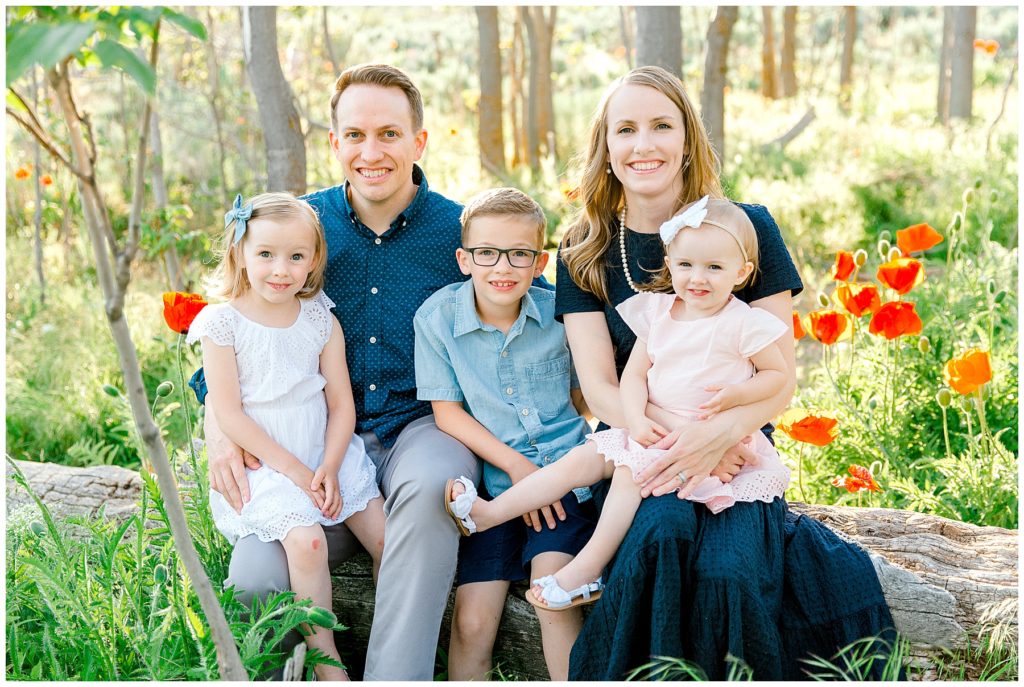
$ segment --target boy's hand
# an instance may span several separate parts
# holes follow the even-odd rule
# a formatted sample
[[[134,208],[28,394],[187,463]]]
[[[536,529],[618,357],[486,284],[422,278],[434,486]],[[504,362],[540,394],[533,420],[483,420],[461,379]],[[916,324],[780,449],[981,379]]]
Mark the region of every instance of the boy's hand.
[[[643,416],[632,421],[628,421],[628,430],[630,438],[647,448],[656,443],[669,433],[666,429],[646,416]]]
[[[738,405],[737,390],[738,385],[731,385],[723,386],[711,385],[704,388],[705,392],[717,392],[713,397],[703,404],[697,407],[704,411],[697,419],[702,420],[709,419],[718,413],[729,409]]]
[[[324,516],[335,520],[340,514],[343,504],[338,481],[338,469],[324,462],[314,473],[309,489],[315,492],[322,489],[324,496],[324,502],[321,510]]]
[[[559,521],[565,521],[566,515],[559,500],[552,504],[541,509],[532,511],[523,515],[523,519],[527,526],[532,527],[536,532],[540,532],[542,528],[541,521],[541,513],[550,530],[556,528],[556,514]],[[514,485],[528,475],[540,469],[524,457],[509,473],[511,479]]]

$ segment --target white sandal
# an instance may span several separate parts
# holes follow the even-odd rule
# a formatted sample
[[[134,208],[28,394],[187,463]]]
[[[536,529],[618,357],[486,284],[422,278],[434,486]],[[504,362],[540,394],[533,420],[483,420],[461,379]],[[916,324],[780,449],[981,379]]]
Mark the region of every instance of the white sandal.
[[[469,514],[477,497],[477,492],[473,483],[470,479],[464,476],[453,479],[449,479],[446,484],[444,495],[445,510],[455,523],[462,536],[468,536],[473,533],[477,532],[477,527]],[[453,498],[452,493],[455,483],[461,483],[465,488],[464,492]]]
[[[525,592],[526,600],[538,608],[546,610],[562,610],[595,602],[601,597],[604,587],[601,578],[569,591],[563,590],[552,574],[532,581],[532,585],[539,585],[542,589],[540,596],[546,604],[540,602],[534,594],[532,589]]]

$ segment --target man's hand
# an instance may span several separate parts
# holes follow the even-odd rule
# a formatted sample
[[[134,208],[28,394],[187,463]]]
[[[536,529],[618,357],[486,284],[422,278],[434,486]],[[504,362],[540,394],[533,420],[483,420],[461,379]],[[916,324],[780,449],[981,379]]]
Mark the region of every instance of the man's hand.
[[[559,500],[549,506],[527,513],[522,516],[525,523],[537,532],[542,531],[541,513],[550,530],[556,528],[556,514],[558,521],[564,521],[567,517]],[[524,457],[509,473],[514,485],[539,468],[531,463]]]
[[[204,416],[204,428],[208,461],[208,475],[211,488],[223,495],[233,509],[239,512],[250,499],[249,485],[245,469],[257,469],[261,467],[260,461],[229,440],[220,430],[213,417],[213,413],[208,409]]]

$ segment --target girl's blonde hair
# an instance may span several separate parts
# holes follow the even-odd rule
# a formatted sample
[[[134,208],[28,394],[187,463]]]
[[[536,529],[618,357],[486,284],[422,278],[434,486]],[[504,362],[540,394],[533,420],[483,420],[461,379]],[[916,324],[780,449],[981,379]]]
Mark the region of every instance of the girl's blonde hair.
[[[753,282],[758,270],[759,258],[757,234],[752,222],[743,210],[727,199],[709,198],[707,204],[707,214],[701,228],[683,227],[676,235],[673,242],[685,232],[704,231],[703,224],[718,227],[733,236],[746,260],[752,263],[753,269],[743,282],[735,286],[734,292]],[[661,292],[672,292],[672,279],[667,262],[663,262],[653,278],[646,286],[646,290]],[[665,246],[665,253],[668,254],[670,244]]]
[[[719,160],[711,145],[706,131],[680,80],[664,69],[656,66],[642,66],[613,81],[605,91],[590,123],[587,147],[578,165],[582,167],[580,194],[583,207],[565,234],[561,254],[572,280],[583,289],[609,303],[606,276],[608,265],[605,255],[618,229],[617,215],[624,201],[622,185],[615,175],[606,173],[609,165],[607,142],[608,135],[607,114],[610,99],[622,85],[633,84],[654,88],[671,100],[682,113],[686,151],[681,171],[683,184],[673,214],[684,205],[705,196],[723,197],[719,176]]]
[[[285,192],[270,192],[258,195],[249,200],[252,206],[252,213],[248,223],[260,219],[281,222],[295,221],[304,223],[313,229],[316,236],[312,267],[301,290],[296,295],[300,298],[311,298],[323,288],[327,251],[323,229],[317,213],[308,202]],[[244,269],[241,250],[248,237],[244,236],[237,244],[233,243],[236,225],[233,220],[225,229],[223,238],[219,264],[211,279],[211,294],[227,299],[235,299],[245,294],[251,288]]]

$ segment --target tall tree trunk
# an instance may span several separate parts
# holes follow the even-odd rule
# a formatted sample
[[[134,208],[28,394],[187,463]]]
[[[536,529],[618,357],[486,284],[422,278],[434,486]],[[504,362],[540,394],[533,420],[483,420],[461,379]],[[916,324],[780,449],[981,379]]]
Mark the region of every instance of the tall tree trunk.
[[[631,71],[634,67],[634,48],[633,41],[635,32],[629,6],[619,6],[620,18],[620,31],[628,67]]]
[[[845,6],[843,10],[844,24],[843,47],[840,74],[840,104],[843,109],[848,108],[852,92],[852,75],[854,59],[854,51],[857,29],[857,6]]]
[[[160,231],[165,232],[171,229],[166,223],[165,211],[169,203],[163,164],[162,139],[159,114],[154,107],[150,117],[150,130],[151,148],[153,153],[151,170],[152,176],[152,186],[156,210],[161,217]],[[188,291],[189,287],[184,280],[176,244],[172,242],[163,252],[164,266],[170,291]]]
[[[709,24],[706,37],[707,51],[704,72],[704,85],[701,97],[701,114],[713,147],[721,161],[725,161],[724,103],[727,78],[727,66],[729,45],[733,28],[738,18],[738,8],[734,6],[718,6],[713,20]]]
[[[216,55],[214,33],[214,19],[212,13],[212,9],[208,7],[206,13],[207,40],[202,42],[205,53],[207,74],[207,89],[206,98],[210,106],[214,125],[217,145],[220,176],[218,182],[221,189],[227,190],[232,188],[227,175],[227,157],[222,122],[219,88],[219,76],[220,66]],[[195,14],[191,16],[198,19],[198,9],[195,9]],[[228,202],[226,196],[223,201]]]
[[[944,125],[949,123],[950,77],[953,43],[953,30],[954,24],[952,7],[942,7],[943,25],[939,53],[939,70],[936,111],[939,122]]]
[[[504,172],[505,167],[504,152],[504,140],[502,118],[502,78],[498,10],[497,6],[475,6],[478,25],[480,95],[478,106],[478,140],[481,166],[497,176]]]
[[[637,6],[635,10],[636,14],[636,43],[637,49],[636,62],[637,66],[653,65],[660,66],[682,79],[682,35],[680,6]]]
[[[43,264],[42,208],[43,202],[43,194],[41,176],[42,171],[41,162],[41,147],[38,141],[34,141],[34,150],[35,171],[34,178],[35,203],[34,214],[34,248],[35,268],[39,285],[39,302],[41,306],[45,305],[46,287],[45,274]],[[40,86],[38,82],[36,68],[32,67],[32,81],[33,103],[34,108],[38,108],[38,104],[40,92]]]
[[[322,6],[322,26],[325,51],[331,64],[333,75],[338,75],[340,71],[339,66],[334,53],[328,22],[328,6]]]
[[[953,7],[953,47],[951,56],[949,110],[949,117],[970,120],[972,116],[974,39],[976,35],[977,6]]]
[[[523,9],[519,8],[513,15],[513,38],[511,47],[510,66],[510,89],[509,106],[513,143],[513,156],[511,164],[513,168],[518,168],[528,160],[525,129],[526,123],[526,107],[523,92],[524,53],[525,49],[522,32],[523,18]]]
[[[762,54],[762,95],[773,99],[778,98],[779,94],[776,73],[773,17],[772,12],[773,8],[769,6],[762,6],[763,33]]]
[[[159,428],[153,419],[146,394],[136,351],[124,312],[124,301],[131,274],[131,263],[137,251],[151,100],[147,98],[139,138],[132,203],[124,245],[119,246],[111,228],[108,210],[99,187],[94,166],[95,152],[87,141],[85,131],[89,131],[88,141],[95,141],[87,120],[83,120],[74,102],[69,73],[70,57],[47,70],[47,78],[55,93],[55,100],[63,115],[69,138],[72,160],[64,161],[77,178],[85,224],[93,250],[97,275],[104,300],[104,308],[116,350],[136,428],[157,476],[176,550],[184,564],[209,625],[214,642],[221,680],[248,680],[218,599],[198,557],[188,529],[185,514]],[[150,55],[150,65],[156,71],[158,24]]]
[[[797,6],[785,6],[783,12],[783,28],[780,63],[783,96],[788,98],[797,95],[797,83],[795,69]]]
[[[527,127],[527,138],[528,158],[532,169],[539,169],[540,159],[545,153],[554,159],[555,155],[554,144],[555,140],[552,85],[551,78],[551,53],[557,8],[552,6],[546,16],[543,7],[533,6],[525,8],[525,21],[530,52]]]
[[[266,151],[268,176],[267,189],[273,191],[288,191],[298,196],[306,192],[306,151],[298,112],[295,106],[293,94],[284,76],[278,56],[276,22],[276,6],[250,6],[243,8],[243,40],[246,68],[259,109]]]

